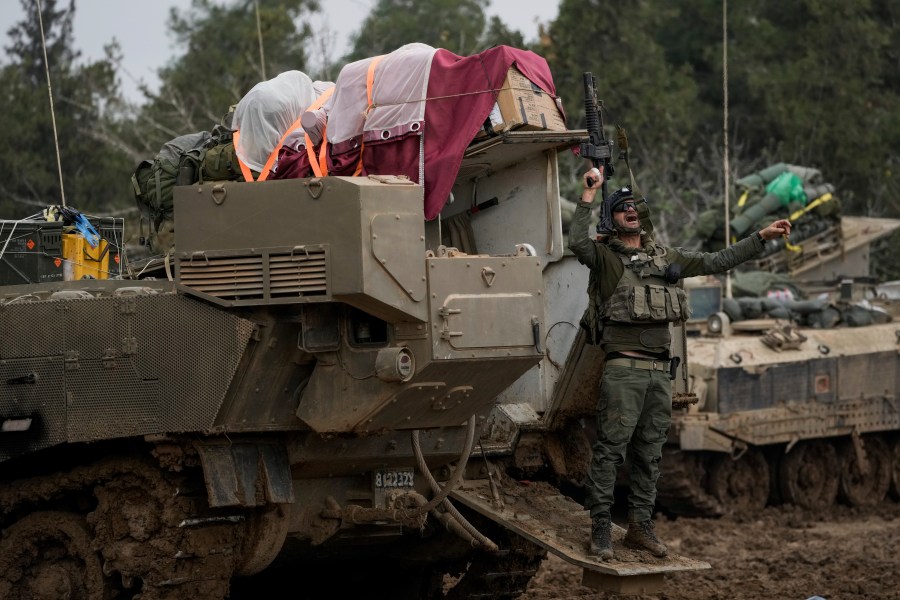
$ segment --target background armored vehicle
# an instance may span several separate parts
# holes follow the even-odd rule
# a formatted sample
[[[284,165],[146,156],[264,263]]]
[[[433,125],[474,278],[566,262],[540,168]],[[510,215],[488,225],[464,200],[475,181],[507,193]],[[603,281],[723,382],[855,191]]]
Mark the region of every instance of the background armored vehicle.
[[[852,505],[879,503],[889,494],[900,499],[900,413],[896,402],[900,378],[896,306],[869,276],[873,242],[900,228],[900,221],[838,215],[834,207],[818,217],[809,218],[817,206],[833,204],[833,187],[822,183],[817,171],[780,164],[741,181],[748,185],[756,178],[760,188],[782,174],[800,173],[814,192],[805,208],[784,208],[799,227],[791,239],[770,243],[770,252],[733,278],[736,299],[725,298],[723,282],[713,279],[686,282],[694,313],[687,342],[690,383],[701,401],[686,411],[676,411],[664,457],[666,468],[660,482],[660,504],[672,512],[690,515],[710,515],[757,510],[770,502],[786,502],[812,508],[826,507],[839,499]],[[778,210],[783,204],[758,190],[762,200]],[[739,222],[745,230],[760,215]]]

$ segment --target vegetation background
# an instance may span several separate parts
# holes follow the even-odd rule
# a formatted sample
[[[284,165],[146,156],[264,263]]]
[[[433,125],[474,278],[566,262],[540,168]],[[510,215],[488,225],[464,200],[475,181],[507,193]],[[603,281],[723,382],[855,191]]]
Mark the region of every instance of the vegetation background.
[[[315,79],[334,80],[344,64],[416,41],[468,55],[499,43],[528,48],[547,58],[572,129],[584,127],[582,72],[593,71],[606,110],[605,119],[627,129],[635,175],[654,211],[657,230],[667,243],[696,247],[692,228],[698,214],[721,203],[724,196],[722,0],[560,0],[557,19],[542,25],[538,39],[528,40],[497,17],[486,18],[487,0],[379,0],[356,34],[347,57],[328,56],[327,45],[309,25],[309,17],[321,10],[317,0],[195,0],[184,10],[172,9],[168,22],[175,41],[172,60],[160,72],[160,89],[143,89],[139,103],[122,97],[119,82],[121,48],[111,41],[102,60],[82,61],[71,32],[77,1],[43,0],[42,7],[67,202],[86,212],[123,215],[134,209],[129,177],[140,160],[153,157],[165,141],[181,134],[210,129],[255,83],[289,69],[303,70]],[[896,0],[744,0],[728,3],[729,148],[732,180],[779,161],[818,168],[836,188],[843,213],[900,218],[900,4]],[[25,217],[59,201],[60,193],[38,18],[33,0],[20,0],[27,16],[7,32],[0,70],[0,128],[7,137],[0,149],[0,215],[8,219]],[[875,266],[883,278],[900,278],[900,236],[884,242]],[[563,166],[563,197],[576,198],[583,163],[570,156]],[[260,64],[255,7],[258,3],[266,70]]]

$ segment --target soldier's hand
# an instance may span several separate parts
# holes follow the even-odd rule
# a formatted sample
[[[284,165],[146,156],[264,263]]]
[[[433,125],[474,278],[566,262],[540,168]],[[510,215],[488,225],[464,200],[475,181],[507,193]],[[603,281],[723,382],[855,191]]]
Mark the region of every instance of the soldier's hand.
[[[593,202],[597,192],[600,188],[604,180],[603,166],[597,168],[593,168],[583,174],[584,189],[582,193],[581,200],[582,202],[589,203]]]
[[[780,236],[789,236],[791,231],[792,225],[788,219],[777,220],[767,227],[759,231],[760,236],[766,241],[778,238]]]

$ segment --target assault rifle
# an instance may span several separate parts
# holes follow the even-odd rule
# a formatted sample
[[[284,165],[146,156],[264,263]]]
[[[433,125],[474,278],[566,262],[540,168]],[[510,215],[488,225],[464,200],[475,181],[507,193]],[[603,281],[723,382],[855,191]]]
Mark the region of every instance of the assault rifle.
[[[602,103],[597,101],[596,80],[590,72],[584,72],[583,75],[586,128],[589,135],[589,142],[581,143],[579,148],[580,156],[591,161],[592,165],[598,168],[602,167],[604,177],[601,189],[602,196],[601,201],[607,197],[607,183],[614,172],[611,158],[612,142],[604,138],[602,115],[600,110]],[[593,182],[589,177],[588,184],[593,186]]]

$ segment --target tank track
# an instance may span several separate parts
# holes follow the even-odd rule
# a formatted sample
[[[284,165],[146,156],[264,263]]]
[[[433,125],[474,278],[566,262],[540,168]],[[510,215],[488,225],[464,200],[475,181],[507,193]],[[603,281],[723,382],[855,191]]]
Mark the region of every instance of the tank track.
[[[109,458],[64,472],[0,483],[0,508],[4,540],[36,539],[31,551],[14,554],[8,544],[2,548],[4,560],[0,562],[0,590],[7,589],[5,597],[14,600],[33,597],[48,578],[59,589],[67,589],[65,596],[76,600],[114,597],[123,594],[146,600],[173,600],[180,598],[222,599],[228,596],[231,577],[240,558],[245,529],[245,515],[215,511],[208,508],[202,476],[192,469],[182,473],[167,473],[150,459],[132,458]],[[48,532],[43,541],[27,534],[38,526]]]
[[[855,442],[851,436],[804,440],[787,453],[780,447],[767,453],[751,447],[743,458],[744,469],[752,468],[751,473],[735,471],[729,455],[702,451],[682,451],[673,446],[665,446],[661,466],[662,474],[657,483],[657,505],[667,513],[691,517],[718,517],[726,513],[753,514],[768,502],[793,504],[809,509],[823,510],[838,501],[849,506],[860,506],[876,504],[890,498],[900,499],[900,470],[892,456],[900,456],[900,440],[884,434],[873,433],[861,435]],[[860,458],[866,459],[866,469],[857,463]]]
[[[657,483],[657,505],[676,515],[695,517],[721,517],[725,511],[720,502],[706,491],[706,484],[708,473],[705,456],[697,452],[686,453],[672,446],[665,446],[660,468],[661,475]]]
[[[473,558],[457,583],[443,596],[437,596],[446,600],[512,600],[523,594],[546,556],[546,550],[521,537],[508,533],[504,530],[497,529],[492,532],[492,538],[501,548],[500,552],[493,554],[482,554]]]

